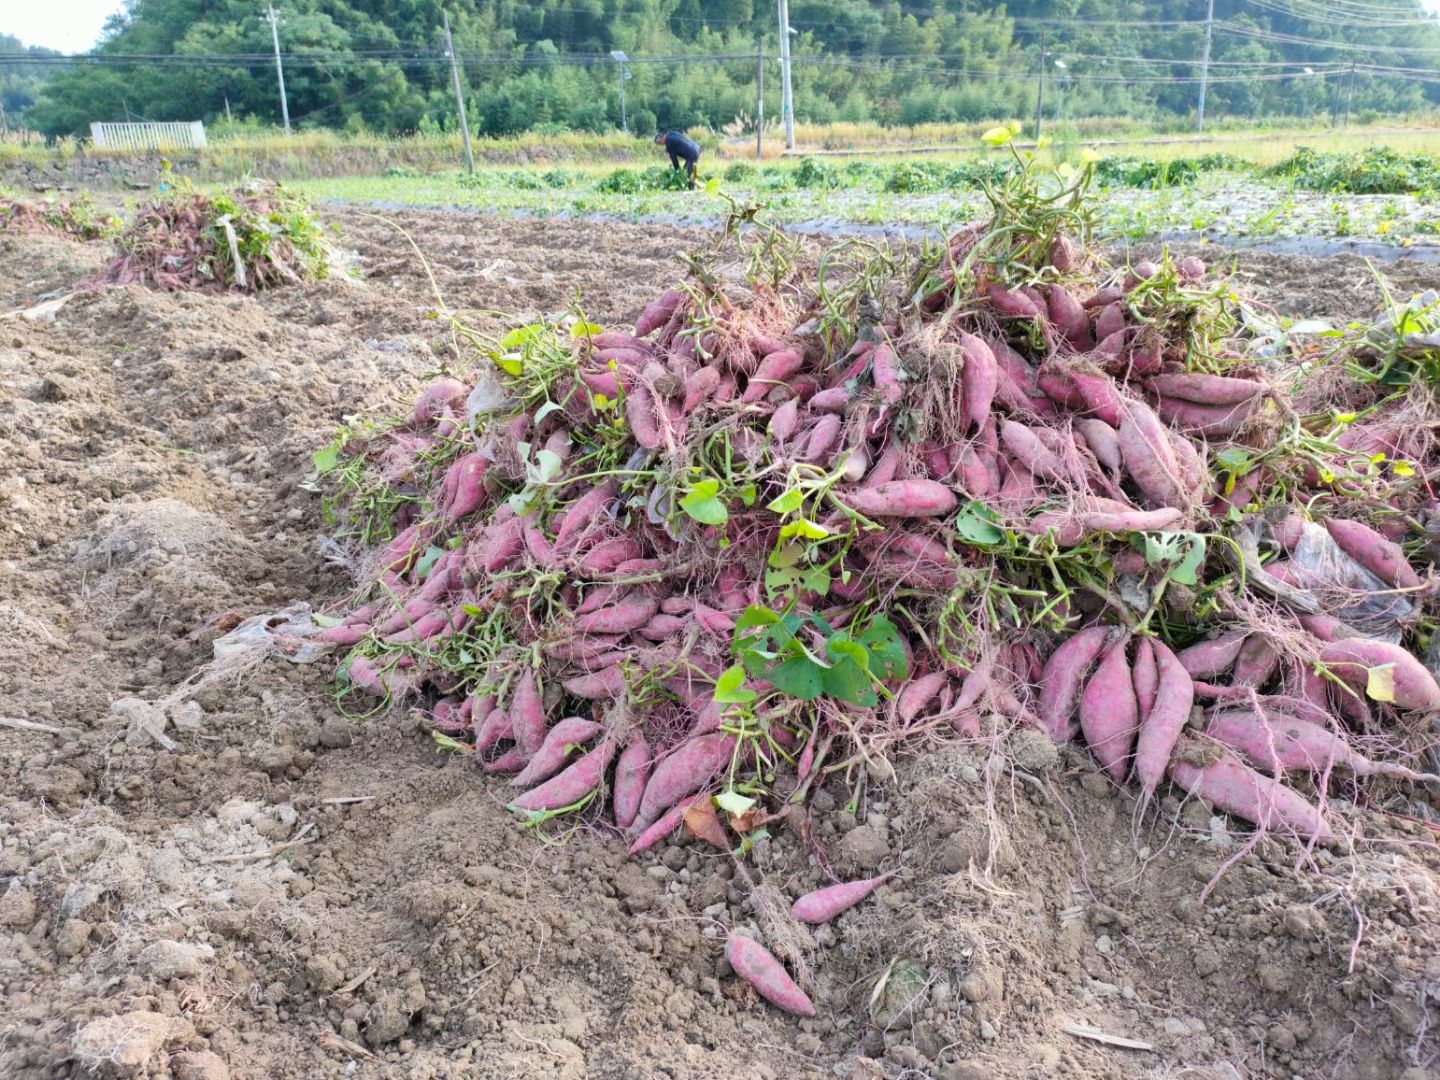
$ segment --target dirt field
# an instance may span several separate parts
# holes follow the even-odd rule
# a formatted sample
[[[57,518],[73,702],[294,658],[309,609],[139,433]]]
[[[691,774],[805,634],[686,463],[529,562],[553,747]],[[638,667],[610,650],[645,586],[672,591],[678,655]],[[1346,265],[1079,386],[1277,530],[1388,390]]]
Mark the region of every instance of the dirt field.
[[[403,401],[443,347],[423,267],[393,228],[358,214],[337,212],[343,243],[359,251],[364,280],[283,289],[265,297],[168,296],[131,288],[76,295],[49,321],[0,319],[0,715],[45,727],[0,727],[0,1077],[135,1076],[190,1078],[433,1077],[774,1078],[1279,1077],[1421,1080],[1440,1069],[1440,857],[1433,846],[1436,812],[1407,787],[1372,784],[1369,805],[1344,809],[1364,839],[1351,850],[1304,853],[1275,839],[1253,846],[1201,803],[1171,801],[1142,827],[1085,756],[1021,737],[989,759],[973,750],[920,746],[870,783],[858,816],[844,811],[844,791],[817,793],[810,837],[784,832],[741,863],[677,843],[629,860],[617,838],[592,830],[536,837],[504,811],[504,786],[434,748],[408,715],[342,716],[330,696],[330,664],[270,659],[238,683],[203,686],[164,714],[153,708],[210,660],[213,641],[248,616],[344,595],[345,569],[327,560],[318,498],[301,486],[312,454],[341,418]],[[597,322],[630,319],[676,270],[670,254],[702,239],[680,230],[470,219],[401,215],[452,305],[525,313],[563,308],[579,289]],[[842,873],[901,868],[877,899],[789,943],[812,977],[819,1018],[797,1023],[758,1001],[721,961],[721,931],[821,883],[817,852]],[[1289,315],[1365,316],[1380,291],[1360,261],[1250,258],[1241,264],[1241,284]],[[106,249],[53,238],[0,236],[0,313],[75,282],[100,264]],[[1416,292],[1434,268],[1387,268],[1397,293]],[[1074,1033],[1085,1029],[1141,1043],[1134,1049]]]

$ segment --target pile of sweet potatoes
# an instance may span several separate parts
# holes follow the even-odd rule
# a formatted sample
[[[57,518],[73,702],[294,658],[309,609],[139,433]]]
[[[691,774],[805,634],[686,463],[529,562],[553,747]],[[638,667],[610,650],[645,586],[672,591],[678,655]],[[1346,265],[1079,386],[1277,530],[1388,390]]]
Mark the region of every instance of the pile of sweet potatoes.
[[[1425,461],[1387,458],[1355,435],[1396,407],[1393,389],[1357,390],[1346,417],[1297,410],[1307,378],[1333,378],[1340,356],[1289,367],[1251,361],[1231,290],[1192,258],[1109,269],[1086,248],[1083,213],[1035,199],[962,231],[883,297],[860,267],[853,289],[776,267],[730,282],[702,269],[649,304],[629,330],[605,330],[581,319],[525,327],[480,354],[470,377],[436,377],[401,420],[340,444],[385,499],[388,542],[370,551],[356,604],[323,633],[340,647],[346,692],[416,703],[487,772],[509,775],[516,809],[534,817],[576,812],[612,822],[638,852],[680,829],[720,846],[736,845],[823,779],[858,783],[857,764],[907,738],[991,740],[1020,724],[1085,744],[1107,777],[1137,787],[1142,811],[1167,782],[1265,830],[1322,843],[1344,833],[1325,802],[1334,786],[1380,775],[1404,784],[1428,779],[1401,760],[1430,748],[1424,717],[1440,711],[1440,686],[1416,655],[1432,593],[1416,525],[1434,503]],[[1309,521],[1405,604],[1406,617],[1381,633],[1347,624],[1323,571],[1290,564],[1287,539]],[[808,1005],[783,986],[772,999]],[[743,942],[731,963],[754,965]]]

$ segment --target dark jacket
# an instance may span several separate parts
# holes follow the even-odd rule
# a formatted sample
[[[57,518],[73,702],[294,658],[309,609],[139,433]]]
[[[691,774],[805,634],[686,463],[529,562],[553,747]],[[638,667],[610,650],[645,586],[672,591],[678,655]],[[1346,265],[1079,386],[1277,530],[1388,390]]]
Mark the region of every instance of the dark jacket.
[[[682,160],[692,165],[696,163],[700,155],[700,146],[680,132],[671,131],[666,134],[664,143],[665,151],[669,156],[672,167],[677,168]]]

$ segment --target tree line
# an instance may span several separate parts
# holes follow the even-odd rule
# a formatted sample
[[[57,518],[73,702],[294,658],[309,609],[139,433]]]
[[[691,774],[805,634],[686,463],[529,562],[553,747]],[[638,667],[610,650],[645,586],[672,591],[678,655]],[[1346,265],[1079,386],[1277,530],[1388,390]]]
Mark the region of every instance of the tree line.
[[[1119,116],[1161,123],[1189,116],[1196,106],[1206,0],[882,0],[790,0],[796,117],[802,121],[910,124],[1027,116],[1034,111],[1038,73],[1045,71],[1047,117]],[[473,128],[496,136],[531,130],[607,131],[619,126],[619,70],[608,54],[620,49],[632,57],[626,91],[631,130],[722,125],[755,112],[756,48],[767,52],[766,113],[778,115],[776,6],[768,0],[455,0],[449,11]],[[0,86],[9,116],[49,135],[84,134],[92,120],[280,119],[270,31],[262,0],[129,0],[96,49],[102,64],[49,68],[0,63]],[[1440,105],[1440,23],[1425,20],[1421,0],[1398,0],[1383,20],[1368,3],[1331,8],[1317,0],[1216,0],[1208,116],[1309,116],[1346,107],[1357,113],[1411,113]],[[298,125],[395,133],[450,127],[455,110],[437,0],[276,0],[291,115]],[[1433,79],[1367,69],[1376,66],[1426,69]],[[0,39],[0,54],[22,51],[14,39]],[[119,63],[124,56],[159,59]]]

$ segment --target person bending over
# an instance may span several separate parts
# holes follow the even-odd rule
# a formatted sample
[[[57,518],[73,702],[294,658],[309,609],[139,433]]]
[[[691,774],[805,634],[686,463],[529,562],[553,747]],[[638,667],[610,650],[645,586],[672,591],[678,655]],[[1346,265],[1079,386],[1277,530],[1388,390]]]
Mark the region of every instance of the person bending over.
[[[673,169],[680,169],[683,161],[689,187],[693,191],[696,183],[696,168],[701,151],[697,143],[687,137],[684,133],[676,131],[662,131],[656,134],[655,143],[663,146],[668,155]]]

